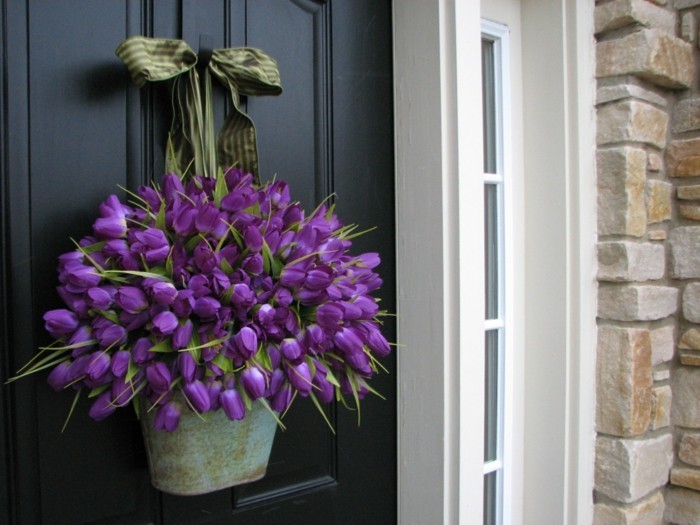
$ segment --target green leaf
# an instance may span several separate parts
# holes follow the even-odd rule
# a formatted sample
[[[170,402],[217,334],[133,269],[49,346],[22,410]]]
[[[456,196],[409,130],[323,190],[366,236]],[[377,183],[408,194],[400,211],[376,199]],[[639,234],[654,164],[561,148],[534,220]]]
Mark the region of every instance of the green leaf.
[[[313,392],[309,392],[309,396],[316,407],[318,411],[321,415],[334,435],[336,433],[334,428],[327,416],[323,407]]]
[[[233,273],[234,269],[233,268],[225,257],[221,257],[221,268],[227,276],[229,276]],[[228,300],[230,300],[230,293],[229,296]],[[232,286],[231,289],[232,291]]]
[[[137,364],[130,360],[128,367],[127,373],[125,377],[125,382],[127,383],[131,383],[134,377],[138,374],[141,369]]]
[[[358,426],[360,426],[361,420],[361,416],[360,401],[358,393],[359,388],[357,384],[355,375],[349,367],[349,366],[344,367],[350,384],[358,415]]]
[[[77,390],[70,408],[63,426],[61,430],[61,433],[63,433],[67,427],[69,421],[77,404],[79,398],[82,391],[83,390]]]
[[[272,372],[273,370],[272,364],[267,350],[263,348],[263,344],[261,343],[255,356],[254,357],[255,361],[257,362],[268,371]]]
[[[109,275],[114,274],[118,275],[121,274],[134,276],[148,278],[153,278],[158,279],[162,281],[168,282],[172,284],[172,282],[169,278],[164,275],[165,271],[161,270],[162,273],[140,271],[124,270],[105,270],[102,274]]]
[[[149,349],[151,352],[158,353],[167,353],[174,352],[174,348],[173,350],[170,339],[162,341],[153,346]]]
[[[226,184],[224,175],[221,167],[219,167],[217,173],[215,186],[213,191],[214,201],[217,207],[220,208],[221,200],[228,194],[228,190]]]
[[[165,212],[166,205],[162,202],[155,220],[156,228],[157,228],[164,232],[168,232],[167,231]]]
[[[257,401],[261,403],[268,411],[273,417],[276,421],[278,425],[282,430],[286,430],[286,427],[282,422],[275,411],[271,408],[265,399],[261,397]]]
[[[92,398],[96,397],[105,391],[109,388],[110,388],[110,384],[106,384],[93,388],[88,395],[88,398]]]
[[[233,371],[232,363],[227,357],[222,354],[217,354],[212,361],[212,363],[222,369],[225,373],[229,373]]]

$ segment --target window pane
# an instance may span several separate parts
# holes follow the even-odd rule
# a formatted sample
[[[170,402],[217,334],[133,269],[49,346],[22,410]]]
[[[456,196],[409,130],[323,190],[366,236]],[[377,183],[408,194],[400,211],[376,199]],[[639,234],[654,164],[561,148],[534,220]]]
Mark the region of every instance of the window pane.
[[[484,525],[497,525],[498,476],[499,472],[495,471],[488,474],[484,477],[484,497],[483,520]]]
[[[482,40],[482,81],[483,103],[483,126],[484,148],[484,157],[483,161],[485,173],[497,173],[496,150],[496,114],[495,97],[494,42],[487,40]]]
[[[486,319],[498,319],[499,305],[498,299],[499,295],[499,270],[498,235],[498,187],[493,184],[486,184],[484,188],[485,230],[485,281]]]
[[[498,421],[499,417],[498,405],[499,381],[499,330],[491,330],[486,332],[485,359],[485,406],[484,429],[484,458],[485,462],[491,461],[497,459],[498,455],[498,434],[499,426]]]

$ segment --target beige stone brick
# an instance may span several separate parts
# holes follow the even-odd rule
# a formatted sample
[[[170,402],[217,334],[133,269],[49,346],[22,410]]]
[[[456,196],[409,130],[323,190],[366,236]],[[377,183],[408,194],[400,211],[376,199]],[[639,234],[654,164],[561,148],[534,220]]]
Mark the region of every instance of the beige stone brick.
[[[675,17],[672,12],[654,5],[645,0],[615,0],[595,7],[595,32],[600,33],[634,24],[639,24],[646,27],[655,27],[663,29],[671,34],[675,29]]]
[[[682,38],[688,42],[694,42],[697,40],[698,26],[698,22],[696,16],[692,12],[687,12],[682,16],[681,21],[680,34]]]
[[[598,184],[598,231],[600,235],[625,235],[639,237],[644,236],[647,222],[645,196],[646,174],[646,153],[642,149],[630,147],[624,147],[599,151],[596,156],[597,162]]]
[[[665,97],[656,92],[641,86],[631,83],[599,87],[596,91],[596,104],[600,105],[611,102],[630,98],[645,101],[661,107],[666,107],[668,103]]]
[[[700,176],[700,139],[694,139],[680,140],[671,142],[666,152],[666,172],[669,177],[693,177]]]
[[[651,224],[660,222],[670,220],[672,216],[671,199],[673,187],[670,183],[664,181],[654,180],[650,180],[647,184],[647,222]]]
[[[683,366],[674,370],[671,379],[671,384],[673,392],[673,397],[672,420],[673,424],[690,429],[695,429],[700,428],[700,368]]]
[[[700,433],[684,433],[681,438],[679,444],[678,455],[679,459],[685,463],[695,466],[700,466]]]
[[[598,333],[597,366],[597,403],[596,422],[597,430],[610,435],[625,436],[639,435],[645,433],[650,423],[652,404],[652,387],[651,336],[648,330],[642,329],[605,326],[600,326]]]
[[[700,205],[692,204],[681,204],[679,207],[679,213],[682,218],[695,221],[700,221]]]
[[[657,230],[649,230],[648,234],[647,235],[649,240],[655,241],[666,240],[667,238],[667,233],[665,230],[659,229]]]
[[[700,350],[700,329],[692,328],[684,332],[678,345],[679,349]]]
[[[691,45],[663,30],[654,28],[642,30],[621,38],[600,42],[596,46],[596,74],[598,78],[621,75],[636,75],[660,86],[671,88],[688,88],[693,82],[694,66]]]
[[[677,198],[680,200],[700,200],[700,185],[689,185],[687,186],[679,186],[677,189]]]
[[[654,280],[663,278],[665,271],[665,251],[663,245],[651,243],[638,243],[621,241],[603,242],[598,244],[598,279],[604,281],[625,282]]]
[[[597,503],[594,507],[594,518],[593,523],[596,525],[662,525],[665,506],[663,496],[659,490],[650,496],[642,500],[631,505],[615,505],[603,503]]]
[[[686,351],[687,352],[681,352],[679,358],[681,364],[689,366],[696,366],[696,367],[700,366],[700,354]]]
[[[673,7],[678,10],[683,9],[685,9],[693,7],[700,5],[700,0],[675,0],[673,4]]]
[[[669,379],[670,377],[670,371],[667,369],[655,369],[652,373],[653,380],[656,382],[665,381]]]
[[[668,124],[669,118],[667,113],[645,102],[634,100],[625,100],[601,106],[597,112],[597,141],[599,145],[627,142],[639,142],[648,144],[661,148],[666,147]]]
[[[672,277],[682,279],[700,278],[700,258],[697,253],[700,253],[700,226],[682,226],[673,229],[670,231],[668,243],[671,249],[671,255],[670,259],[671,265],[670,269]]]
[[[648,170],[654,172],[660,172],[663,168],[663,160],[661,156],[657,153],[652,152],[648,154]]]
[[[619,502],[632,503],[644,497],[667,483],[673,459],[673,438],[669,433],[650,438],[640,439],[613,438],[599,435],[596,442],[595,489],[600,493]]]
[[[674,108],[672,118],[672,128],[673,132],[678,133],[700,129],[700,98],[692,98],[678,101]]]
[[[651,338],[652,360],[652,367],[670,361],[673,357],[674,353],[675,331],[675,325],[669,325],[657,328],[650,331]]]
[[[621,321],[646,321],[662,319],[674,314],[677,309],[678,290],[672,287],[649,285],[635,285],[601,286],[598,297],[598,314],[600,318]]]
[[[700,491],[700,470],[682,467],[675,467],[671,469],[670,479],[671,483],[677,486],[681,486],[695,490]]]
[[[650,430],[657,430],[661,428],[668,427],[671,423],[672,393],[670,386],[664,385],[652,389],[651,417]]]
[[[682,299],[683,316],[688,320],[695,323],[700,323],[700,283],[694,282],[686,285],[683,292]]]
[[[694,323],[700,323],[700,282],[693,282],[687,284],[684,289],[682,297],[682,302],[683,314],[686,319]]]
[[[700,492],[690,490],[682,488],[671,487],[666,491],[665,498],[666,505],[664,515],[665,523],[676,525],[700,525]]]

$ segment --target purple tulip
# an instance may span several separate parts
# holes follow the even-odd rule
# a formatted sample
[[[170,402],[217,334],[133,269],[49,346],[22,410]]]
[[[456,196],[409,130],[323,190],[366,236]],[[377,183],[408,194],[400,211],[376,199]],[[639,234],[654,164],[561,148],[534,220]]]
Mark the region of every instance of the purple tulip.
[[[301,286],[303,284],[306,277],[306,271],[302,268],[296,265],[287,266],[282,269],[280,276],[280,283],[284,286],[292,288],[296,288]]]
[[[59,295],[66,305],[81,318],[85,318],[89,316],[89,307],[85,301],[83,293],[72,293],[68,291],[66,286],[58,286],[57,289]]]
[[[89,410],[89,416],[96,421],[100,421],[108,417],[118,408],[112,403],[111,392],[108,390],[99,395],[95,401],[94,401]]]
[[[260,275],[263,271],[263,258],[260,253],[252,254],[245,258],[241,264],[242,268],[250,275]]]
[[[258,252],[262,249],[263,243],[263,238],[258,227],[251,225],[247,225],[243,231],[243,237],[246,247],[252,252]]]
[[[125,343],[127,339],[127,332],[125,328],[110,322],[107,326],[99,329],[95,329],[94,331],[99,343],[102,348],[110,348],[115,346],[119,346]]]
[[[112,295],[105,289],[101,287],[92,287],[87,290],[85,294],[85,301],[90,307],[102,310],[108,310],[112,304]]]
[[[186,383],[183,388],[183,393],[198,413],[206,413],[210,408],[210,399],[208,391],[205,385],[200,380],[196,380],[189,383]]]
[[[195,300],[192,290],[178,290],[176,298],[172,306],[173,311],[177,317],[184,319],[189,317],[191,315]]]
[[[193,324],[191,320],[187,319],[184,323],[179,323],[172,336],[172,344],[174,349],[178,350],[186,348],[192,336],[193,330]]]
[[[316,313],[317,324],[327,331],[337,331],[341,329],[341,323],[344,312],[341,306],[335,303],[327,303],[318,307]]]
[[[369,325],[373,327],[370,331],[367,339],[367,343],[370,349],[377,354],[382,357],[387,356],[390,352],[390,346],[387,340],[375,325]]]
[[[74,293],[83,293],[89,288],[97,286],[101,282],[101,277],[93,266],[79,265],[73,265],[69,268],[67,268],[64,277],[67,291]]]
[[[84,370],[88,377],[94,381],[101,379],[110,369],[111,360],[109,356],[106,352],[94,352],[92,355]]]
[[[302,361],[300,364],[291,364],[287,365],[286,370],[287,378],[294,388],[302,395],[306,395],[312,390],[312,380],[309,367],[307,363]]]
[[[233,338],[237,349],[243,359],[249,359],[258,351],[258,337],[254,330],[249,327],[243,327]]]
[[[193,294],[194,299],[199,298],[211,294],[210,285],[208,278],[202,275],[195,275],[189,280],[188,287]]]
[[[144,310],[148,307],[148,301],[146,295],[142,289],[132,286],[122,286],[118,288],[114,298],[115,303],[125,311],[132,314],[136,314]]]
[[[163,311],[152,318],[152,332],[158,336],[166,336],[171,334],[176,330],[179,325],[177,316],[169,311]]]
[[[198,211],[195,221],[195,226],[198,231],[202,233],[206,233],[215,229],[221,221],[219,209],[213,203],[208,203],[201,207]]]
[[[74,331],[77,329],[79,322],[77,315],[69,310],[65,309],[57,309],[46,312],[43,317],[45,324],[45,328],[51,336],[57,339]]]
[[[231,420],[240,420],[244,418],[245,414],[245,407],[241,396],[237,390],[233,389],[225,389],[219,395],[220,404],[226,415]]]
[[[116,377],[112,383],[111,391],[112,403],[117,406],[120,407],[126,406],[133,396],[134,390],[132,383],[128,383],[121,377]]]
[[[140,364],[144,364],[150,361],[157,355],[149,350],[154,345],[148,338],[142,337],[137,340],[134,344],[131,351],[132,358],[135,363]]]
[[[155,430],[164,430],[168,432],[172,432],[176,430],[179,424],[181,412],[181,405],[175,401],[171,401],[158,408],[153,425]]]
[[[221,307],[221,303],[217,300],[209,296],[197,298],[194,307],[194,313],[198,315],[203,321],[210,321],[215,319]]]
[[[179,352],[177,359],[178,369],[181,375],[186,382],[191,382],[194,380],[197,369],[197,364],[193,356],[188,352]]]
[[[173,209],[173,220],[172,225],[174,230],[178,235],[185,236],[189,236],[196,232],[195,222],[198,214],[198,210],[188,203],[185,203]]]
[[[101,217],[123,217],[132,213],[132,209],[123,204],[116,195],[112,194],[103,202],[99,206],[99,210]]]
[[[316,372],[313,379],[314,391],[316,395],[322,402],[327,403],[331,402],[335,395],[335,387],[327,380],[327,370],[322,370],[318,363],[316,366]]]
[[[264,395],[266,388],[266,379],[263,373],[257,367],[248,367],[241,374],[241,382],[246,392],[251,399],[254,400]]]
[[[95,341],[93,337],[92,328],[88,325],[80,325],[67,341],[68,346],[76,345],[80,345],[72,350],[72,356],[77,357],[88,352],[94,345]],[[90,342],[90,344],[86,343]]]
[[[234,285],[231,299],[234,304],[240,307],[244,308],[248,308],[254,304],[255,304],[255,295],[248,285],[244,283],[238,283]]]
[[[125,350],[118,351],[112,356],[110,368],[113,375],[119,378],[124,377],[127,373],[130,361],[130,352]]]
[[[170,371],[167,366],[163,362],[157,361],[157,362],[150,363],[146,369],[146,377],[148,382],[155,392],[162,393],[170,389],[170,385],[172,379]]]
[[[127,232],[127,224],[124,216],[111,216],[113,217],[97,218],[93,225],[93,230],[96,236],[106,239],[115,239],[124,237]]]
[[[201,242],[194,249],[193,257],[195,264],[199,270],[205,274],[210,274],[220,263],[219,257],[207,243]]]
[[[218,410],[221,406],[220,400],[219,396],[222,391],[223,387],[221,381],[217,380],[213,380],[213,378],[208,378],[205,384],[210,400],[210,410],[213,411]]]
[[[155,303],[162,305],[172,305],[178,295],[178,291],[173,284],[161,281],[157,281],[151,288],[151,294]]]
[[[343,316],[344,320],[357,320],[363,318],[363,311],[361,307],[355,303],[346,301],[342,301],[340,304],[343,309]]]
[[[363,353],[363,342],[354,328],[343,328],[334,335],[334,340],[336,347],[343,351],[344,353],[349,354]]]
[[[333,272],[331,268],[327,266],[320,266],[307,272],[306,278],[304,281],[304,287],[314,291],[323,290],[331,284],[333,277]]]
[[[167,238],[162,230],[155,228],[147,228],[146,230],[140,231],[135,231],[134,235],[138,242],[132,245],[132,249],[134,249],[138,252],[143,254],[146,260],[150,264],[157,264],[163,262],[167,257],[170,251],[170,247]]]
[[[364,353],[355,353],[347,354],[345,359],[348,364],[354,369],[362,375],[367,377],[372,375],[372,370],[370,364],[370,360],[368,356]]]
[[[283,356],[288,360],[293,361],[298,359],[302,354],[302,348],[300,344],[296,339],[290,338],[285,338],[280,344],[280,350]]]
[[[288,408],[292,401],[293,397],[293,389],[289,383],[285,383],[280,389],[273,397],[270,402],[270,407],[275,411],[279,413],[283,413]]]
[[[362,313],[362,317],[365,319],[373,319],[378,312],[379,307],[375,299],[368,296],[363,295],[356,298],[353,304],[361,309]]]
[[[66,360],[56,365],[47,378],[47,382],[55,391],[59,391],[65,389],[71,381],[69,380],[70,369],[73,362]]]

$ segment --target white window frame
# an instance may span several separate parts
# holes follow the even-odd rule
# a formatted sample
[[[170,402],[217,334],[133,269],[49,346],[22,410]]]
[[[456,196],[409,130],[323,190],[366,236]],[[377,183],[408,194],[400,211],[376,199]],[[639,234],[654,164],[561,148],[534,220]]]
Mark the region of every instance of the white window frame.
[[[483,474],[501,470],[501,477],[497,500],[497,523],[506,525],[512,522],[512,471],[514,370],[513,363],[515,326],[514,289],[515,268],[513,255],[515,246],[513,239],[513,193],[512,142],[507,138],[512,137],[511,110],[510,38],[508,26],[482,18],[480,35],[493,43],[494,74],[495,136],[496,165],[494,174],[483,172],[483,185],[490,184],[496,185],[499,196],[497,201],[498,273],[498,319],[486,320],[485,331],[499,329],[498,376],[498,393],[497,420],[498,432],[497,459],[484,464]],[[461,417],[469,417],[464,412]]]

